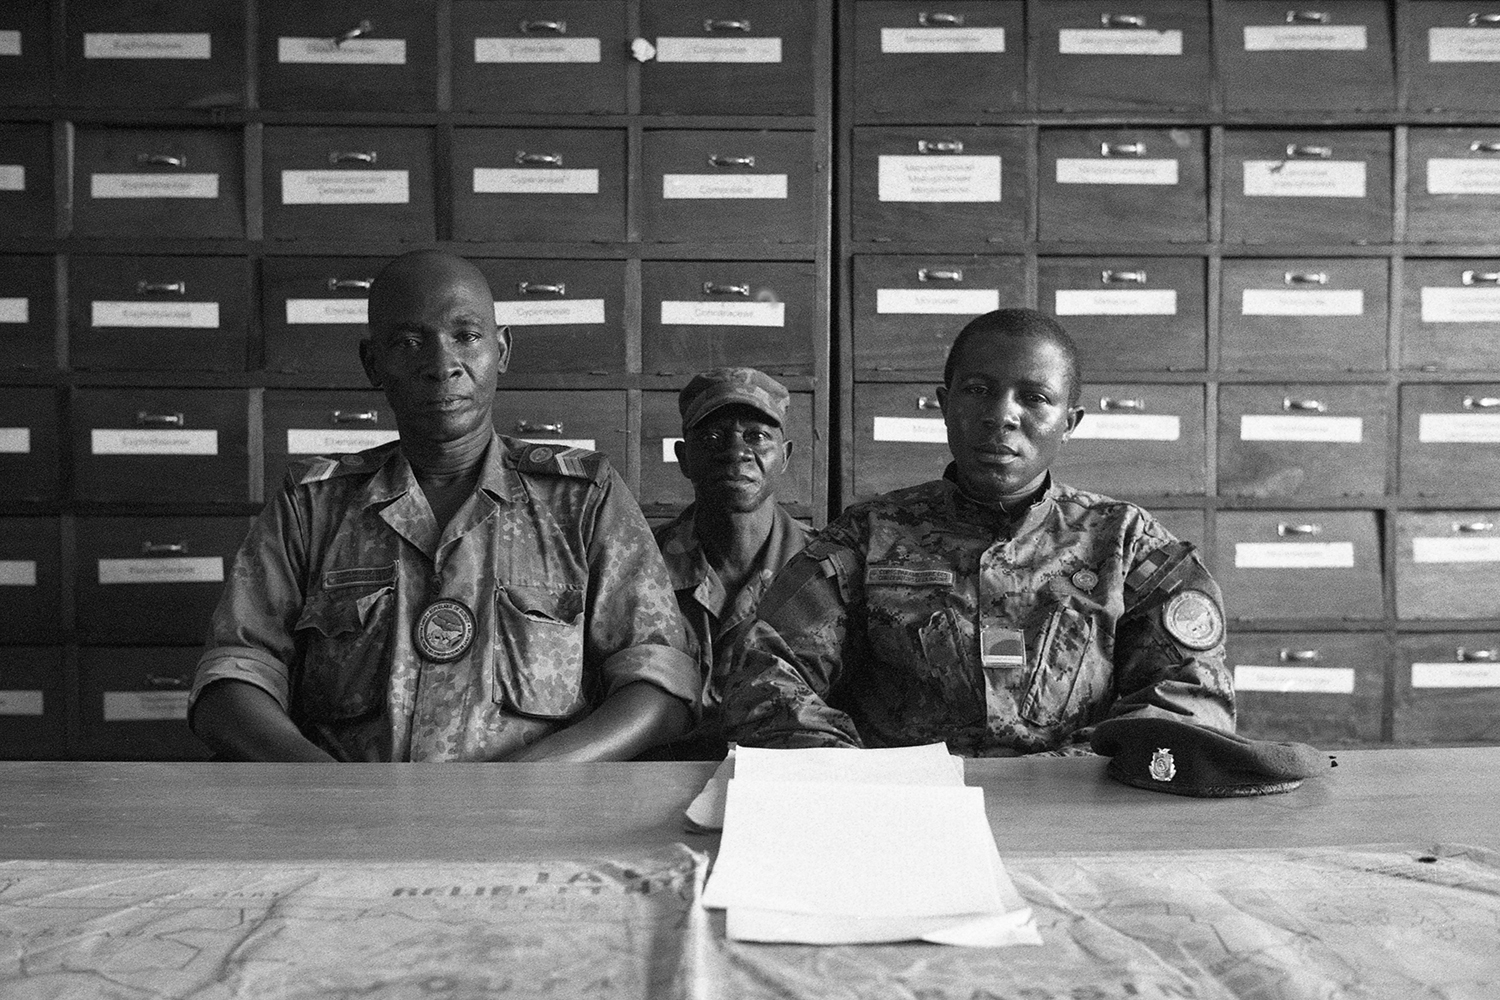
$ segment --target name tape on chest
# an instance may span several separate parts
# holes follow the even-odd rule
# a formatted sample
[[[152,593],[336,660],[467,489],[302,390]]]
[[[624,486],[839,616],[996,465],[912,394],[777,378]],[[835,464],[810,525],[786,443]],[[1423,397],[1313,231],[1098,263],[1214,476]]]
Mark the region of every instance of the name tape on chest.
[[[901,567],[881,566],[871,566],[866,568],[865,585],[939,586],[953,586],[956,581],[955,571],[942,569],[913,569]]]

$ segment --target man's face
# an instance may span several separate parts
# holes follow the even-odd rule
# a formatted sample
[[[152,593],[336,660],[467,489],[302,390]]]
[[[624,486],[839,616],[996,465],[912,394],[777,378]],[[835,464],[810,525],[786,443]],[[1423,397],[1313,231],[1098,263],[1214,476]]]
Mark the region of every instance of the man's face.
[[[955,364],[951,384],[938,390],[950,447],[962,489],[977,499],[993,502],[1026,494],[1037,487],[1080,419],[1084,410],[1068,408],[1069,370],[1065,355],[1053,342],[1037,337],[1013,337],[995,334],[967,340]]]
[[[730,405],[717,410],[685,433],[684,440],[675,446],[682,474],[693,483],[698,506],[743,513],[752,511],[774,499],[777,483],[786,469],[793,445],[785,440],[782,429],[767,416],[748,406]]]

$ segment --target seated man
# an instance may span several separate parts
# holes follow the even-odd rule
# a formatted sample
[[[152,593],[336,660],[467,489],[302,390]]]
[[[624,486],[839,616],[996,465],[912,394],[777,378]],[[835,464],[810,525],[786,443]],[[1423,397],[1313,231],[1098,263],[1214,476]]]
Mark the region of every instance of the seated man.
[[[254,525],[235,562],[194,679],[190,712],[192,729],[222,757],[245,760],[624,760],[684,732],[694,713],[699,680],[662,560],[637,504],[603,455],[531,444],[497,436],[491,422],[497,379],[509,364],[510,334],[495,325],[493,296],[474,265],[446,253],[426,251],[404,255],[383,268],[369,292],[369,330],[360,352],[370,382],[385,392],[401,435],[397,443],[296,468]]]
[[[680,471],[693,485],[694,502],[675,519],[655,530],[700,669],[702,721],[691,737],[658,749],[653,755],[669,759],[721,759],[728,748],[722,733],[719,707],[733,634],[753,620],[757,603],[777,570],[805,545],[811,532],[779,507],[776,491],[794,449],[783,430],[790,395],[784,385],[752,368],[718,368],[696,375],[678,394],[684,440],[674,445]]]
[[[943,478],[854,505],[783,569],[761,600],[757,620],[738,643],[724,701],[725,731],[734,742],[771,747],[911,745],[945,740],[956,753],[984,756],[1086,750],[1090,727],[1106,718],[1132,714],[1162,715],[1233,730],[1235,702],[1223,655],[1224,625],[1219,590],[1189,545],[1178,541],[1141,508],[1054,482],[1048,469],[1085,413],[1077,405],[1081,380],[1074,343],[1054,320],[1030,309],[1006,309],[979,316],[963,329],[950,350],[939,396],[953,460]]]

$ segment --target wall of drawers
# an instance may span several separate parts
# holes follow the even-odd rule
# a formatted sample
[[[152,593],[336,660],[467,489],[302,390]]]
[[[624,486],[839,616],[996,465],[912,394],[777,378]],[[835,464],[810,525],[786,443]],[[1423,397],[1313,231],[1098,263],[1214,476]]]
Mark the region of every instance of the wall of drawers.
[[[502,433],[608,451],[652,518],[668,517],[691,498],[670,447],[679,432],[675,393],[694,370],[743,363],[772,371],[792,389],[796,468],[783,498],[795,514],[821,523],[829,506],[832,2],[597,0],[218,0],[59,0],[3,5],[0,15],[0,756],[195,757],[205,752],[182,726],[188,680],[226,569],[253,515],[298,455],[358,450],[396,436],[383,396],[368,389],[356,359],[370,277],[392,255],[417,246],[442,245],[475,260],[488,276],[516,347],[495,414]]]

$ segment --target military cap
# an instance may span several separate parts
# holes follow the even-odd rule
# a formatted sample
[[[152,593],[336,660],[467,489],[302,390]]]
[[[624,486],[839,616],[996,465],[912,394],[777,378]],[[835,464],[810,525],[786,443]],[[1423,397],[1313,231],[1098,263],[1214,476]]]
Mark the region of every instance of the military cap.
[[[1094,752],[1111,757],[1107,773],[1120,782],[1149,790],[1198,797],[1233,797],[1288,792],[1331,765],[1328,756],[1305,744],[1259,741],[1204,725],[1158,717],[1131,717],[1108,720],[1095,727],[1090,741]]]
[[[679,409],[684,430],[691,429],[715,411],[727,405],[743,403],[768,417],[779,426],[783,426],[789,402],[789,392],[784,385],[757,369],[745,367],[720,367],[696,374],[679,393]]]

